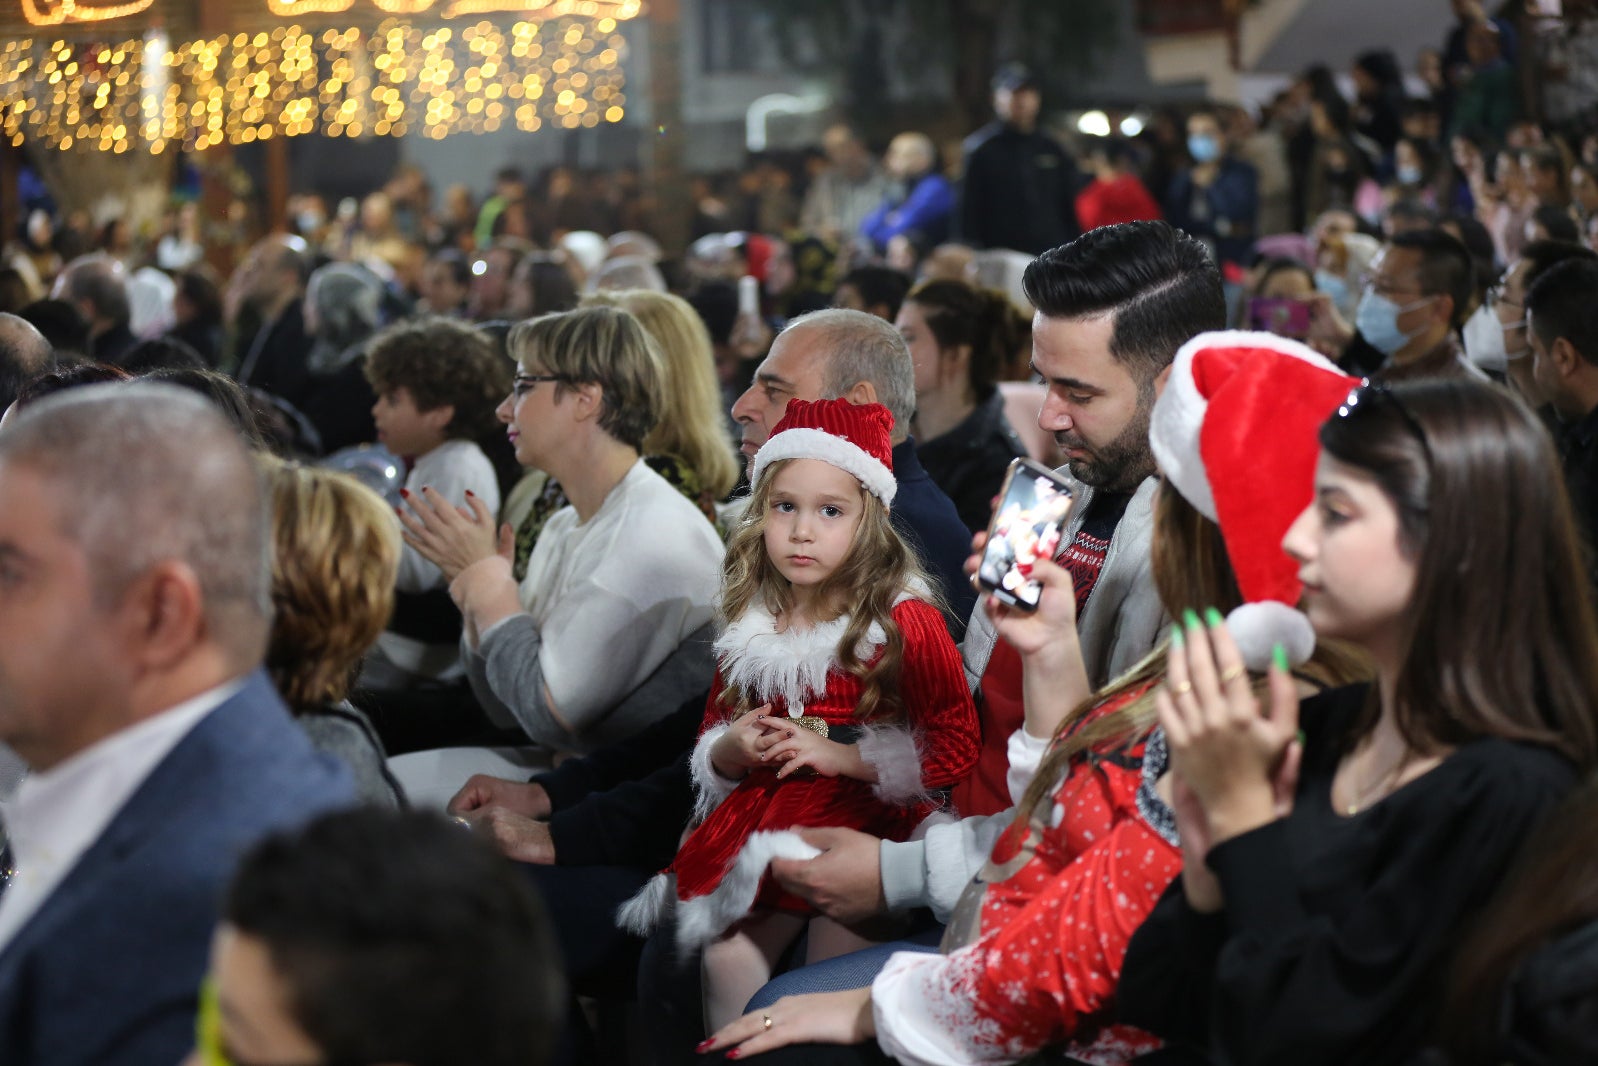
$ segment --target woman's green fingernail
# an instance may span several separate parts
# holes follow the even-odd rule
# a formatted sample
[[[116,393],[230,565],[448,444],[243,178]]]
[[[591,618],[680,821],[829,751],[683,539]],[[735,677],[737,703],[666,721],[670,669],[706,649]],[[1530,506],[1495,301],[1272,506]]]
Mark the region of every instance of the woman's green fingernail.
[[[1183,611],[1183,623],[1189,629],[1198,629],[1202,625],[1198,613],[1190,608]]]
[[[1290,670],[1290,665],[1285,647],[1280,643],[1275,643],[1272,649],[1272,659],[1277,669],[1285,673]]]
[[[1224,618],[1217,608],[1210,607],[1205,610],[1204,615],[1205,620],[1210,628],[1217,628],[1224,624]]]
[[[1174,623],[1171,628],[1170,639],[1171,645],[1175,648],[1180,649],[1185,646],[1185,639],[1182,627]]]

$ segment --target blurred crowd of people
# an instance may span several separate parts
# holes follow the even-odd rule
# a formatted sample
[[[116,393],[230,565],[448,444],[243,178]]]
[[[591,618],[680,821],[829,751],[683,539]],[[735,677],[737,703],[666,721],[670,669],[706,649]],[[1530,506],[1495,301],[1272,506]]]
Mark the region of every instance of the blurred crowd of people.
[[[433,191],[409,166],[358,201],[295,194],[285,229],[231,248],[194,201],[177,203],[153,233],[35,204],[0,257],[0,1061],[23,1064],[324,1062],[659,1064],[761,1056],[780,1064],[1392,1062],[1412,1066],[1573,1063],[1598,1055],[1598,869],[1584,843],[1598,788],[1598,122],[1547,127],[1522,112],[1516,23],[1454,0],[1455,26],[1408,74],[1390,50],[1364,52],[1345,73],[1315,66],[1259,109],[1214,105],[1155,112],[1134,137],[1054,136],[1035,72],[1009,64],[992,81],[993,120],[955,146],[907,129],[874,152],[853,124],[835,122],[812,149],[693,179],[692,242],[678,254],[651,236],[660,208],[641,172],[497,171],[491,188]]]

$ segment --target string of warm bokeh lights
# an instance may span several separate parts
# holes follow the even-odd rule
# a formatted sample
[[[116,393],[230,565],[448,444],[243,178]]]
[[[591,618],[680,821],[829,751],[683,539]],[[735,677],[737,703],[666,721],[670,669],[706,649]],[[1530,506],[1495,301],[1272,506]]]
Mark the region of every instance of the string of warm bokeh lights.
[[[89,45],[64,41],[22,40],[0,44],[0,132],[15,144],[30,141],[64,149],[81,143],[118,153],[140,148],[156,153],[175,147],[196,149],[319,132],[332,136],[417,134],[438,140],[453,133],[590,127],[622,120],[626,102],[621,65],[627,45],[615,18],[572,16],[500,26],[484,20],[471,25],[426,28],[389,18],[372,31],[355,28],[314,33],[296,25],[168,45],[158,37]]]

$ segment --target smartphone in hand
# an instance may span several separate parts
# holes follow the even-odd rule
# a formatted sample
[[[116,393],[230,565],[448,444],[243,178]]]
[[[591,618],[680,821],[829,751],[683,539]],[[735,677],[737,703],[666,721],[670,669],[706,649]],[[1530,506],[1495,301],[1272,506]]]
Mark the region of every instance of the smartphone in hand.
[[[1019,458],[1011,463],[989,531],[977,575],[980,587],[1001,602],[1025,611],[1037,609],[1042,587],[1028,576],[1037,558],[1053,558],[1058,551],[1073,497],[1066,479],[1031,459]]]

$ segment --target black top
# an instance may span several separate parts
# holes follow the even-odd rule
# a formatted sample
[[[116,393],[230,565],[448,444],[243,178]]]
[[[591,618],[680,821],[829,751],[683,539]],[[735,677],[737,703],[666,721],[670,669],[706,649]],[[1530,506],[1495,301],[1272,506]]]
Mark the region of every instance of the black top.
[[[966,418],[946,432],[917,446],[917,454],[930,477],[953,501],[963,524],[973,533],[987,528],[992,512],[992,500],[999,493],[1008,466],[1015,457],[1026,455],[1026,449],[1005,416],[1003,395],[996,388],[985,401],[980,402]]]
[[[1577,771],[1565,758],[1547,749],[1489,737],[1463,745],[1436,767],[1352,818],[1336,814],[1329,799],[1333,777],[1370,686],[1343,687],[1304,701],[1305,752],[1294,808],[1287,817],[1214,846],[1207,861],[1221,883],[1226,907],[1214,916],[1194,912],[1176,881],[1129,943],[1118,995],[1121,1018],[1189,1048],[1204,1048],[1214,1064],[1290,1063],[1294,1066],[1400,1063],[1410,1060],[1431,1033],[1450,955],[1469,917],[1487,901],[1528,832],[1577,784]]]
[[[957,239],[978,248],[1010,249],[1036,255],[1074,239],[1079,234],[1074,201],[1082,179],[1073,159],[1053,138],[1035,131],[1028,134],[996,120],[970,136],[964,144],[965,157],[957,217]]]

